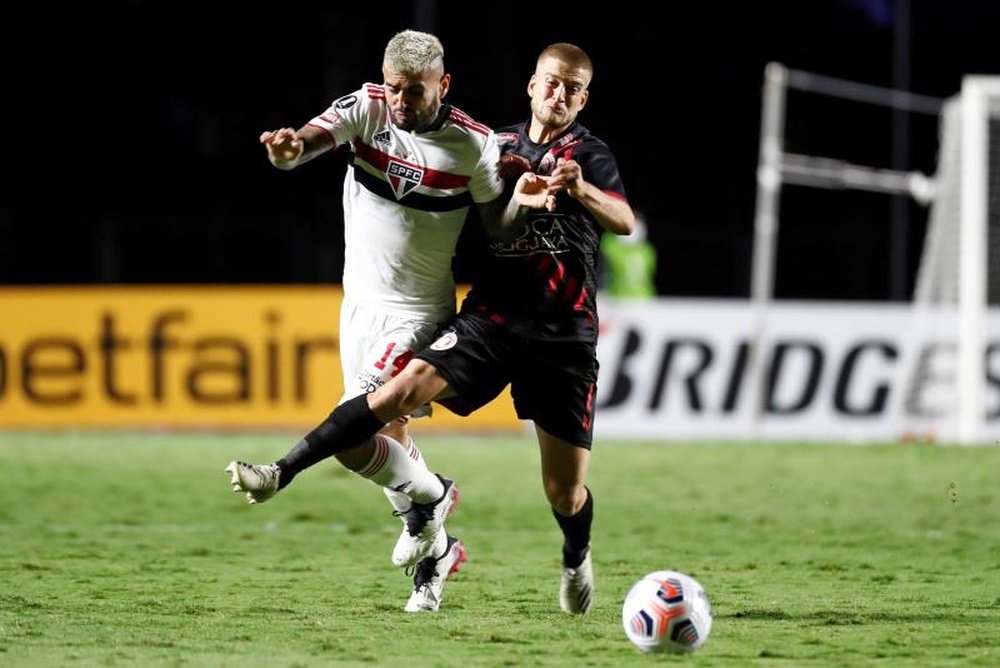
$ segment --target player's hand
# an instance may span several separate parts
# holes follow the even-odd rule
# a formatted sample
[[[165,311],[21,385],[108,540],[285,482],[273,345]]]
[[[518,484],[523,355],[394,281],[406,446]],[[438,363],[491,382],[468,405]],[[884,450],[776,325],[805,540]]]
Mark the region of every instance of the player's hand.
[[[559,158],[556,167],[549,176],[549,180],[550,188],[556,190],[563,190],[572,197],[576,198],[582,194],[585,182],[583,178],[581,167],[577,161]]]
[[[293,128],[282,128],[274,131],[266,131],[262,133],[259,140],[266,148],[269,159],[274,166],[281,168],[286,168],[294,166],[304,152],[304,143],[297,135]]]
[[[514,199],[519,205],[537,209],[555,210],[555,194],[549,183],[549,178],[530,172],[525,172],[519,177],[514,189]]]
[[[523,173],[531,171],[532,166],[529,160],[522,156],[514,154],[507,154],[500,157],[500,175],[506,181],[513,181],[520,177]]]

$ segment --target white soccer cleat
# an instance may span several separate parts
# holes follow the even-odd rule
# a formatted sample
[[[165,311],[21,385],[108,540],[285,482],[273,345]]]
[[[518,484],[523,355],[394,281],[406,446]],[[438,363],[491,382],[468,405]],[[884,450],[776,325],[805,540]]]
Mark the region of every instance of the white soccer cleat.
[[[245,492],[249,504],[264,503],[278,492],[280,468],[276,464],[260,465],[250,464],[240,461],[233,461],[226,467],[225,472],[231,474],[231,481],[234,492]]]
[[[590,548],[588,548],[586,556],[580,565],[575,568],[564,567],[560,587],[560,606],[563,611],[572,614],[587,614],[591,607],[593,600],[594,579]]]
[[[397,511],[393,514],[399,516],[404,524],[404,528],[395,544],[392,556],[392,562],[395,566],[404,567],[410,566],[433,554],[435,542],[443,528],[444,521],[451,513],[458,502],[460,495],[458,487],[452,480],[438,476],[444,487],[444,493],[437,501],[425,504],[413,503],[410,509],[404,512]]]
[[[414,589],[404,609],[407,612],[437,612],[440,607],[445,582],[451,574],[458,571],[467,558],[466,550],[461,542],[452,536],[447,536],[446,550],[440,558],[426,557],[416,564],[414,571]]]

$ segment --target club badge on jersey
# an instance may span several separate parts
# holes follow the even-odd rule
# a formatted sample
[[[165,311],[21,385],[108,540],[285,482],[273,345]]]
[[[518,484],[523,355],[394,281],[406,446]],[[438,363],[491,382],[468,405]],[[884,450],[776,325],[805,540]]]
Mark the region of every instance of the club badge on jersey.
[[[387,176],[398,201],[403,199],[406,195],[420,184],[423,178],[424,170],[414,166],[405,164],[394,159],[390,159],[386,171]]]

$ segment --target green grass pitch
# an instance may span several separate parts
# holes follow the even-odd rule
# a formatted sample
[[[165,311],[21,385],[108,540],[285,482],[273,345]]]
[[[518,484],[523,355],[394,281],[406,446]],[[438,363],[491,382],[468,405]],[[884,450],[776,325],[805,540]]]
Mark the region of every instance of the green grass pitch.
[[[413,615],[402,612],[411,581],[388,561],[400,525],[377,488],[328,461],[306,472],[272,501],[252,508],[231,491],[223,468],[231,458],[269,462],[284,452],[298,435],[75,433],[7,432],[0,437],[0,666],[585,666],[1000,666],[1000,449],[902,445],[855,447],[837,445],[599,442],[593,451],[590,483],[597,503],[593,545],[598,589],[593,614],[578,619],[558,611],[559,536],[540,487],[537,447],[529,437],[444,437],[418,434],[418,443],[433,467],[459,480],[463,499],[447,526],[468,545],[470,561],[449,581],[440,613]],[[677,569],[699,578],[714,602],[715,623],[705,648],[684,657],[642,655],[626,641],[619,606],[629,586],[646,571]]]

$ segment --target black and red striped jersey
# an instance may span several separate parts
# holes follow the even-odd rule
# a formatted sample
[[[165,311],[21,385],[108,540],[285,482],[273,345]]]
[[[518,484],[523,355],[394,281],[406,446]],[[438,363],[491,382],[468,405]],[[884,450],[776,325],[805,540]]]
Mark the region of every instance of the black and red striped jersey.
[[[596,297],[598,282],[599,245],[602,227],[587,209],[566,193],[559,193],[555,211],[532,211],[520,232],[510,241],[492,241],[462,308],[502,324],[519,335],[532,339],[596,341],[598,328]],[[580,164],[584,179],[610,195],[627,199],[616,161],[609,147],[579,123],[574,123],[556,139],[545,144],[537,144],[528,137],[528,122],[497,130],[497,137],[502,155],[512,153],[528,158],[535,173],[546,175],[554,169],[559,158],[574,159]]]

